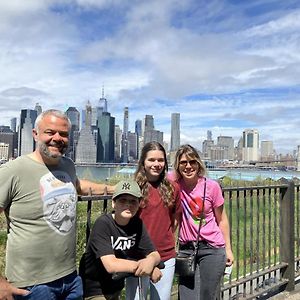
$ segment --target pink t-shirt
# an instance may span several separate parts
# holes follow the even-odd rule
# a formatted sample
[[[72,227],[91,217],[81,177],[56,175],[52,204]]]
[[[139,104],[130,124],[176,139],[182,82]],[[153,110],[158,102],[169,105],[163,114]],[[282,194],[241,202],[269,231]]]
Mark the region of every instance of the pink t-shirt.
[[[197,184],[193,190],[189,192],[187,191],[183,180],[179,180],[179,184],[181,192],[182,216],[182,221],[179,234],[179,240],[182,244],[191,241],[195,241],[197,238],[197,232],[200,220],[199,221],[199,216],[202,209],[204,193],[204,178],[200,177]],[[225,243],[223,235],[216,221],[214,213],[214,208],[218,207],[224,204],[224,200],[220,186],[216,181],[206,178],[206,195],[204,203],[204,212],[201,229],[200,230],[200,240],[202,239],[206,241],[211,245],[215,247],[224,247]]]

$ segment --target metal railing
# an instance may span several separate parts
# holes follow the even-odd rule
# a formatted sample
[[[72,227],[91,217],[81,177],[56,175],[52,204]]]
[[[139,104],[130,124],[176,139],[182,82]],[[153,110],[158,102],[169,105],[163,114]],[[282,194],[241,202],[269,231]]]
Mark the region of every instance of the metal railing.
[[[223,187],[223,194],[225,201],[226,209],[230,224],[230,232],[235,261],[233,271],[229,277],[222,280],[219,299],[227,300],[246,299],[261,299],[271,292],[282,289],[292,291],[295,287],[295,280],[300,274],[300,184],[292,181],[282,180],[273,185],[245,187]],[[101,200],[102,205],[99,213],[107,213],[111,196],[88,196],[80,197],[79,201],[87,201],[86,238],[88,238],[91,225],[92,203],[96,200]]]

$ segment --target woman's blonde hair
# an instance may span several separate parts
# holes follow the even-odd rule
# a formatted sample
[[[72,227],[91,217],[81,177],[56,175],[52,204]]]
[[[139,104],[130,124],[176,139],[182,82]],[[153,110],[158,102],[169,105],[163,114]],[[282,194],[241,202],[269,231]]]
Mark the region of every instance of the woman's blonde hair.
[[[180,164],[180,160],[183,154],[185,154],[188,159],[192,160],[196,160],[197,163],[199,168],[198,169],[198,176],[204,176],[206,173],[206,169],[205,165],[201,159],[199,155],[197,150],[192,146],[188,144],[186,144],[180,146],[175,155],[174,168],[175,173],[177,178],[177,180],[181,178],[182,177],[179,170]]]
[[[168,170],[168,165],[165,148],[159,143],[155,141],[153,141],[144,145],[143,149],[142,149],[137,169],[134,176],[136,181],[140,187],[142,192],[143,198],[141,202],[141,207],[146,207],[148,202],[148,196],[150,183],[148,182],[144,165],[145,160],[149,151],[156,150],[162,151],[164,156],[165,164],[164,168],[161,173],[157,181],[158,187],[159,192],[162,200],[165,206],[169,207],[173,206],[175,202],[174,195],[174,188],[170,181],[166,178],[166,174]]]

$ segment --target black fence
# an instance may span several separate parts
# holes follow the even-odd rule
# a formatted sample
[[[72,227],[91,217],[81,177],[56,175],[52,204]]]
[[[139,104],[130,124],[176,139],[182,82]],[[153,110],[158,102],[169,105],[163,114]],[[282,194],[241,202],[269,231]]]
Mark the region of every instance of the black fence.
[[[273,184],[261,186],[241,187],[223,187],[226,209],[231,227],[230,233],[235,260],[233,270],[230,276],[223,279],[221,283],[219,299],[229,300],[242,299],[266,299],[268,295],[280,290],[292,291],[295,287],[295,280],[300,274],[300,184],[293,181],[282,180]],[[101,201],[101,206],[97,206],[98,213],[106,213],[109,209],[111,196],[84,196],[78,200],[87,201],[86,210],[86,238],[88,238],[92,221],[92,213],[95,200]]]

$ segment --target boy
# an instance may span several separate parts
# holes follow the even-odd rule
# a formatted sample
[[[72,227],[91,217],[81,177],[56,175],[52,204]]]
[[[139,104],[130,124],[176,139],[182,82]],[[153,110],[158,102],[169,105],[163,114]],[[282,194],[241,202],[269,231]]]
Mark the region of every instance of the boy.
[[[113,213],[101,216],[96,221],[93,227],[88,243],[86,252],[82,259],[81,263],[80,272],[83,279],[85,299],[108,299],[112,300],[119,299],[119,296],[124,286],[124,279],[112,280],[112,274],[120,272],[126,272],[136,276],[150,275],[153,282],[157,282],[161,278],[161,273],[156,267],[160,261],[160,255],[155,249],[141,220],[136,215],[139,208],[139,202],[142,196],[140,189],[136,182],[131,180],[121,181],[116,185],[112,200]],[[154,268],[157,270],[153,273]]]

